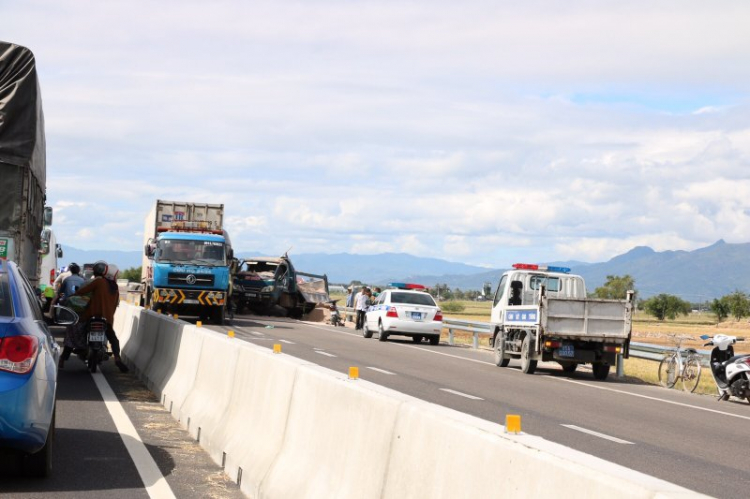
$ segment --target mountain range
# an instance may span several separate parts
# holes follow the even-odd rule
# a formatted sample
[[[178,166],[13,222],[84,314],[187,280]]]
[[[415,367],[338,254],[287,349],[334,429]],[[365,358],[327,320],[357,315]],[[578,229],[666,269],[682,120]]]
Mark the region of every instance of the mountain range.
[[[673,294],[692,302],[703,302],[736,291],[750,291],[750,243],[729,244],[721,240],[710,246],[691,251],[667,251],[657,252],[648,247],[636,247],[605,262],[591,263],[576,261],[548,262],[552,264],[569,267],[573,273],[583,276],[590,292],[603,284],[608,275],[622,276],[628,274],[634,278],[639,296],[645,298],[662,293]],[[375,286],[397,281],[416,282],[429,286],[439,283],[464,290],[481,289],[485,281],[495,286],[505,269],[492,269],[432,258],[427,258],[401,253],[386,253],[369,255],[309,253],[290,256],[297,270],[315,274],[327,274],[330,283],[348,283],[355,279]],[[86,250],[63,246],[64,255],[61,266],[73,261],[80,263],[92,262],[100,259],[114,263],[121,269],[140,266],[142,255],[140,251]],[[256,253],[240,251],[237,257],[263,256]]]

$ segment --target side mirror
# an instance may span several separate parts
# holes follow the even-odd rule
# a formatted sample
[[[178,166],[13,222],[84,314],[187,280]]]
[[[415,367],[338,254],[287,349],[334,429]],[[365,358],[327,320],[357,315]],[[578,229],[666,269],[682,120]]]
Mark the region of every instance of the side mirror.
[[[43,220],[43,225],[47,226],[51,226],[53,221],[53,208],[51,207],[44,207]]]
[[[60,244],[57,244],[56,247],[57,258],[62,258],[63,256],[63,252],[62,248]]]
[[[149,239],[144,247],[144,255],[149,259],[153,259],[155,251],[155,245],[153,241],[153,239]]]
[[[58,305],[53,306],[53,314],[54,324],[59,325],[70,325],[74,324],[78,322],[79,318],[75,311],[69,308]]]

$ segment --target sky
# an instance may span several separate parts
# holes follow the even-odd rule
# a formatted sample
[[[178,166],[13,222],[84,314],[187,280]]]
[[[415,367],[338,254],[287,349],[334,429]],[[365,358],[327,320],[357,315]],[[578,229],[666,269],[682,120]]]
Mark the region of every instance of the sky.
[[[36,55],[46,121],[48,205],[54,206],[57,241],[76,248],[137,250],[143,247],[143,220],[156,199],[224,203],[227,228],[237,251],[264,253],[373,253],[402,252],[500,269],[518,261],[604,261],[643,244],[658,251],[698,249],[722,239],[730,243],[750,242],[750,2],[744,1],[410,1],[140,1],[0,1],[0,39],[29,47]]]

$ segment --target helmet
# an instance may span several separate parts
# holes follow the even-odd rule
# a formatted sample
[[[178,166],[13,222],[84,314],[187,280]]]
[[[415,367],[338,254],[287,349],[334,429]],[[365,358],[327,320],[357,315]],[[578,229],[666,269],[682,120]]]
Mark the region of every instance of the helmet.
[[[107,266],[106,262],[102,261],[97,261],[93,266],[93,272],[94,276],[104,276],[107,272]]]
[[[79,274],[80,270],[80,266],[76,263],[72,263],[68,266],[68,270],[73,274]]]

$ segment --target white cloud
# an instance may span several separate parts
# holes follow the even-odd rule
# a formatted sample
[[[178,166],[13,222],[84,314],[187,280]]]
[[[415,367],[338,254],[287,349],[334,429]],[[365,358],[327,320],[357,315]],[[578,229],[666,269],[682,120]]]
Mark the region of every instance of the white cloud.
[[[227,224],[236,248],[272,253],[294,246],[297,253],[312,251],[373,253],[392,250],[503,267],[517,260],[602,260],[643,243],[658,249],[693,249],[721,239],[746,242],[750,227],[750,98],[750,42],[746,27],[750,6],[740,2],[715,5],[697,1],[606,3],[588,1],[456,2],[243,2],[226,0],[209,4],[194,1],[82,3],[30,1],[3,7],[4,37],[32,48],[37,56],[44,102],[48,145],[48,198],[57,211],[55,226],[61,243],[99,249],[140,249],[143,218],[156,198],[225,203]]]

